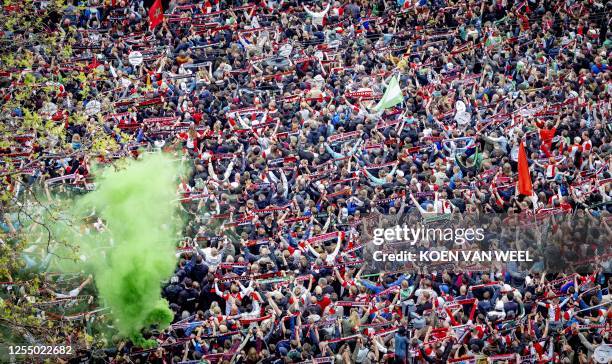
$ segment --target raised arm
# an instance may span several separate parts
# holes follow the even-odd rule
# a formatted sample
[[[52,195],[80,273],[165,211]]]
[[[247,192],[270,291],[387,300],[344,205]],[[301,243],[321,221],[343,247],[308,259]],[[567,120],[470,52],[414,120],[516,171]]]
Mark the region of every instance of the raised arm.
[[[412,201],[417,208],[421,214],[423,214],[427,212],[426,210],[422,208],[418,201],[411,192],[410,194],[410,197]]]

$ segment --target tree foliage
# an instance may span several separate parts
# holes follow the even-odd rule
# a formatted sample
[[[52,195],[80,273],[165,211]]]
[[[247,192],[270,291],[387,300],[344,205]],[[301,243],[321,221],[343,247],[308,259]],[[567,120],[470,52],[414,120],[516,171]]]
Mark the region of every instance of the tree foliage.
[[[49,308],[40,305],[41,300],[52,299],[43,292],[46,288],[62,290],[62,282],[53,279],[39,267],[27,267],[22,258],[35,241],[43,248],[52,244],[64,244],[72,254],[64,259],[75,259],[79,256],[72,242],[57,242],[50,229],[48,216],[59,216],[62,206],[55,198],[56,194],[71,193],[63,186],[49,191],[44,182],[46,174],[32,176],[32,169],[41,166],[51,158],[68,157],[77,155],[93,162],[99,157],[119,150],[120,146],[104,127],[102,113],[88,117],[81,101],[93,99],[89,83],[97,76],[96,72],[85,72],[78,70],[61,70],[60,65],[73,62],[72,46],[75,42],[76,29],[52,28],[51,16],[63,13],[65,0],[52,0],[44,10],[31,0],[4,0],[4,10],[0,15],[0,29],[3,35],[0,41],[0,172],[0,263],[0,342],[4,346],[10,343],[37,343],[47,345],[65,341],[68,336],[88,347],[96,344],[92,332],[86,331],[84,321],[90,317],[69,321],[61,319],[62,315],[68,314],[67,310],[52,313],[59,305]],[[68,109],[55,104],[61,87],[69,83],[78,84],[78,95],[72,95],[76,107]],[[73,150],[67,125],[81,125],[87,130],[78,150]],[[84,307],[71,307],[72,313],[94,307],[96,302],[87,302]],[[50,111],[57,109],[65,114],[56,119]],[[51,72],[38,72],[51,63]],[[77,275],[75,281],[77,286],[82,277]],[[72,332],[76,326],[82,331]]]

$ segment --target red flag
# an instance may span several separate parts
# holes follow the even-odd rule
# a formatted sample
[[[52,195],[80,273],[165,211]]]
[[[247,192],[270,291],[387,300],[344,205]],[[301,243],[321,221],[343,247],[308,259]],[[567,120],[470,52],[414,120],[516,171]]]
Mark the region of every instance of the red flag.
[[[519,194],[527,196],[532,196],[533,192],[532,183],[530,175],[527,157],[525,149],[522,140],[519,147],[518,162],[518,182],[517,186]]]
[[[98,67],[98,66],[102,64],[103,63],[100,63],[95,55],[92,58],[92,62],[86,67],[89,69],[94,69]]]
[[[156,0],[149,10],[150,30],[152,30],[158,25],[163,22],[164,16],[161,0]]]
[[[212,12],[212,7],[211,2],[207,0],[204,5],[203,8],[205,13],[208,13]]]

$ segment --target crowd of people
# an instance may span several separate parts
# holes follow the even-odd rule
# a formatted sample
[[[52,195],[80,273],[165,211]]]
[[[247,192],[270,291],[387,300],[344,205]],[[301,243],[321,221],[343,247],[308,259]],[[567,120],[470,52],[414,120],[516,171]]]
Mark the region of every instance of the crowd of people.
[[[162,22],[151,28],[156,5],[135,1],[67,0],[63,8],[44,0],[36,5],[48,10],[48,31],[58,35],[58,52],[49,54],[33,43],[25,47],[34,55],[31,69],[10,71],[11,86],[3,92],[5,103],[27,78],[53,80],[54,91],[31,95],[32,110],[66,129],[66,144],[44,138],[41,132],[24,138],[20,150],[3,150],[4,155],[36,155],[36,163],[23,158],[23,175],[9,177],[29,184],[42,181],[86,186],[93,162],[138,157],[142,152],[175,153],[189,161],[191,172],[176,184],[181,213],[189,217],[182,243],[177,247],[178,267],[162,291],[176,317],[171,327],[147,330],[146,337],[158,340],[159,348],[144,350],[124,341],[101,355],[113,363],[440,363],[513,362],[606,363],[611,360],[610,251],[612,96],[610,2],[589,1],[425,0],[331,1],[164,1]],[[577,253],[592,258],[557,268],[538,262],[475,268],[423,266],[375,268],[363,251],[376,224],[491,214],[503,230],[525,222],[553,221],[550,236],[532,236],[540,244],[544,239],[563,257]],[[91,158],[85,150],[95,126],[99,124],[117,152]],[[520,195],[516,187],[521,144],[526,149],[534,194]],[[397,80],[402,101],[383,107],[378,103]],[[10,121],[25,117],[21,107],[3,111]],[[6,32],[4,36],[27,40],[30,35]],[[1,228],[16,229],[8,219]],[[420,242],[423,249],[435,242]],[[86,115],[80,123],[74,115]]]

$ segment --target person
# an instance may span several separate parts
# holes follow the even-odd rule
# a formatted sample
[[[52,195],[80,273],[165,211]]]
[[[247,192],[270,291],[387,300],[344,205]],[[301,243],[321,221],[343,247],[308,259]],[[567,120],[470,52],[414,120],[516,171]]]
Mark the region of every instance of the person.
[[[93,164],[114,165],[117,158],[139,158],[145,152],[170,153],[180,160],[188,174],[177,181],[177,217],[187,222],[181,232],[191,243],[176,251],[177,269],[160,290],[175,314],[171,327],[146,330],[145,335],[163,344],[151,355],[125,337],[103,355],[106,361],[212,362],[440,363],[485,357],[540,362],[591,360],[599,346],[610,344],[610,278],[611,148],[609,3],[603,2],[563,3],[537,0],[528,2],[352,1],[205,1],[182,0],[168,4],[161,23],[150,29],[148,2],[92,1],[79,8],[73,0],[60,9],[44,2],[32,3],[48,27],[45,32],[1,24],[12,56],[1,58],[2,105],[8,124],[25,132],[5,137],[0,153],[16,170],[0,176],[16,202],[27,188],[42,187],[49,200],[91,185],[98,170]],[[464,249],[515,251],[533,247],[533,262],[462,266],[399,267],[395,264],[366,264],[373,228],[403,224],[439,227],[457,223],[487,227],[483,242],[465,242]],[[517,192],[519,144],[524,141],[535,202]],[[22,230],[19,209],[3,202],[3,230],[14,235]],[[427,236],[413,245],[416,252],[451,252],[457,247]],[[46,292],[57,298],[77,298],[90,279],[68,294],[50,284]],[[32,114],[53,126],[27,131]],[[113,230],[103,223],[81,222],[84,231]],[[24,288],[13,291],[12,305],[30,293]],[[130,54],[137,50],[144,55],[142,64],[130,63]]]
[[[406,337],[406,331],[404,327],[400,327],[395,335],[394,340],[394,346],[395,350],[394,363],[407,363],[408,359],[409,338]]]
[[[93,276],[90,274],[79,286],[71,290],[67,293],[63,293],[57,292],[54,291],[49,288],[46,288],[46,291],[51,294],[51,295],[57,299],[68,299],[77,298],[84,288],[93,281]]]

